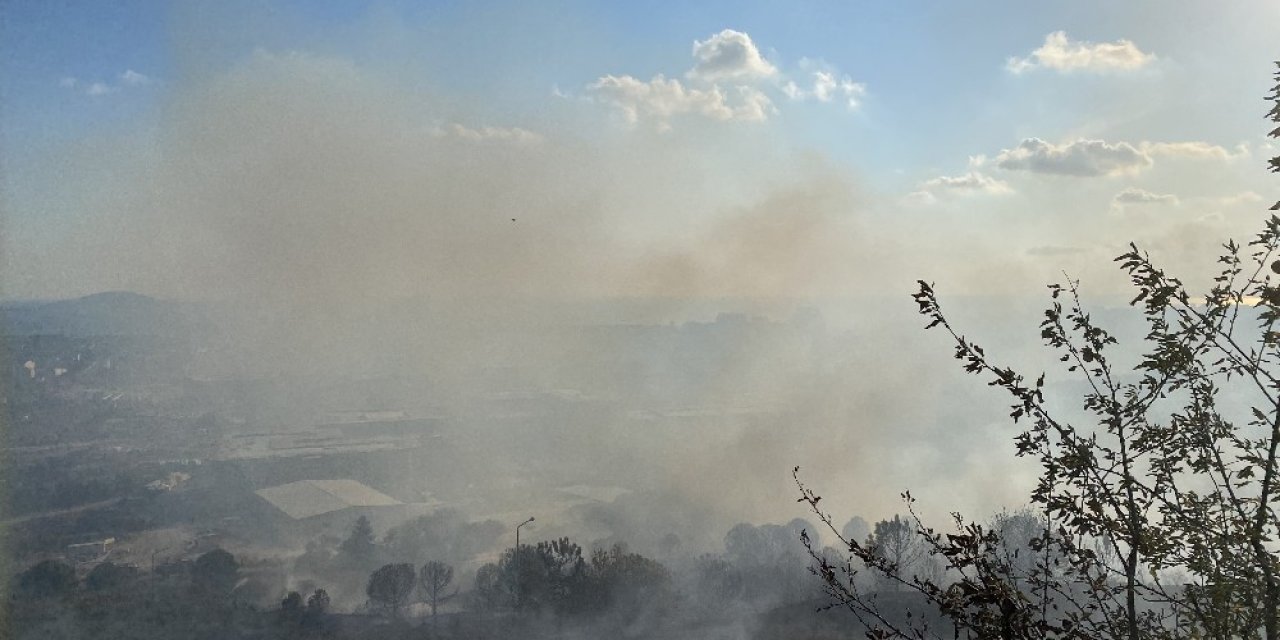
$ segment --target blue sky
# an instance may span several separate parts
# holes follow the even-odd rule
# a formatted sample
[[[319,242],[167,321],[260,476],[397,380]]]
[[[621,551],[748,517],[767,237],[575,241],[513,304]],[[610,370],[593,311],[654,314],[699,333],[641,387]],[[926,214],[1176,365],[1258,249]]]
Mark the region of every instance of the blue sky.
[[[1280,9],[1275,3],[1109,2],[472,3],[236,2],[7,2],[0,33],[5,183],[5,296],[47,297],[123,288],[182,298],[238,294],[226,282],[319,259],[333,237],[383,224],[398,238],[369,237],[361,250],[400,256],[402,236],[454,237],[444,244],[507,256],[513,248],[471,226],[479,215],[422,214],[439,209],[480,212],[533,203],[549,212],[539,241],[561,246],[563,255],[513,283],[501,268],[489,275],[467,256],[450,256],[457,282],[389,286],[384,295],[430,294],[435,287],[492,290],[505,287],[586,294],[672,293],[664,273],[691,269],[699,275],[677,295],[825,294],[899,286],[919,276],[955,273],[961,287],[984,292],[1012,260],[1026,277],[1007,284],[1022,288],[1064,268],[1087,274],[1113,248],[1133,238],[1190,265],[1219,240],[1252,232],[1275,191],[1261,168],[1269,150],[1261,117]],[[281,262],[245,252],[244,229],[289,234]],[[316,193],[336,183],[358,204],[330,212]],[[275,171],[294,176],[293,192],[243,180]],[[797,238],[788,251],[759,244],[758,233]],[[594,274],[580,290],[565,283],[583,270]],[[229,148],[217,145],[250,129],[259,132]],[[451,172],[467,176],[460,185],[431,182]],[[509,178],[469,183],[477,170]],[[399,270],[431,268],[405,256]],[[371,265],[365,277],[395,280]],[[342,134],[316,140],[317,127]]]

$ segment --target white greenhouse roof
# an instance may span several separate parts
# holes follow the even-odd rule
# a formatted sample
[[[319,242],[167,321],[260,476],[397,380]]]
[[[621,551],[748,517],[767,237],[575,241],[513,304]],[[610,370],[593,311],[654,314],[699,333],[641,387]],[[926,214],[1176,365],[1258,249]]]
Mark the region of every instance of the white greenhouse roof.
[[[402,504],[397,500],[359,482],[351,479],[330,479],[326,480],[305,480],[257,490],[258,495],[293,519],[302,519],[353,507],[388,506]]]

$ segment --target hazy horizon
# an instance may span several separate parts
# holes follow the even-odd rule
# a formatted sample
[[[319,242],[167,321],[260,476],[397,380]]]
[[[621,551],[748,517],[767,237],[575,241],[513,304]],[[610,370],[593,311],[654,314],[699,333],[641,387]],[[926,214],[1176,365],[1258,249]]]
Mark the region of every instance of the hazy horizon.
[[[12,468],[13,564],[22,569],[90,537],[119,539],[127,562],[159,581],[154,554],[170,547],[176,563],[210,539],[273,570],[292,589],[331,579],[344,612],[358,611],[370,566],[333,564],[356,513],[390,513],[372,524],[380,554],[404,552],[388,530],[433,514],[484,543],[454,553],[467,591],[513,541],[508,527],[537,511],[534,538],[566,536],[601,549],[617,543],[674,565],[735,557],[736,534],[760,543],[809,515],[790,473],[795,466],[842,522],[857,515],[874,524],[905,511],[900,494],[910,489],[926,519],[944,529],[953,510],[980,520],[1024,505],[1037,477],[1034,460],[1016,458],[1007,397],[957,367],[951,336],[926,331],[911,294],[932,282],[955,327],[998,359],[1036,376],[1073,420],[1084,383],[1041,345],[1046,285],[1076,280],[1087,308],[1127,343],[1116,356],[1136,364],[1144,331],[1128,278],[1113,260],[1134,242],[1197,294],[1212,286],[1222,243],[1252,239],[1275,198],[1266,162],[1280,150],[1261,117],[1273,67],[1280,3],[1113,2],[845,3],[468,3],[149,0],[135,3],[0,2],[0,355],[5,356],[3,448]],[[779,579],[770,607],[811,601],[817,592]],[[341,515],[297,516],[279,505],[301,494]]]

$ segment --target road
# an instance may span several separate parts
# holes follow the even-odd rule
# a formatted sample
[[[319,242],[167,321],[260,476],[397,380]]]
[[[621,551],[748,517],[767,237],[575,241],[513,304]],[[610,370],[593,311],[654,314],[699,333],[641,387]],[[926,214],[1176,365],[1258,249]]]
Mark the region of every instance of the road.
[[[0,525],[9,526],[35,520],[56,517],[101,508],[113,506],[123,500],[123,497],[116,497],[96,502],[88,503],[64,509],[28,514],[0,521]]]

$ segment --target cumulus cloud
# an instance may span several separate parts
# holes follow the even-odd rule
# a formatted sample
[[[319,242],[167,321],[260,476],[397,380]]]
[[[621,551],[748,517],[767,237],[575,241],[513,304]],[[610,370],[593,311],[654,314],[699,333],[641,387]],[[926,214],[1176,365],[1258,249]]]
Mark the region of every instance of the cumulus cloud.
[[[1013,192],[1011,187],[1005,182],[975,171],[958,176],[940,176],[927,181],[922,185],[925,189],[934,190],[942,190],[969,193],[1005,194]]]
[[[669,128],[669,120],[675,116],[688,114],[699,115],[722,121],[763,121],[776,111],[771,100],[758,89],[743,85],[733,87],[733,96],[716,84],[704,89],[684,86],[678,79],[668,79],[660,74],[647,82],[627,75],[619,76],[607,75],[588,86],[588,90],[600,99],[617,106],[628,122],[634,124],[642,120],[651,120],[661,129]]]
[[[805,58],[801,58],[799,81],[789,77],[762,56],[748,34],[730,29],[725,29],[703,40],[695,40],[693,50],[694,66],[684,73],[684,81],[658,73],[647,81],[630,75],[603,75],[587,86],[584,97],[616,106],[630,125],[649,120],[658,130],[670,130],[673,116],[688,114],[720,121],[763,121],[779,112],[771,96],[779,93],[793,100],[812,100],[825,103],[841,102],[851,109],[858,108],[867,88],[826,63]],[[553,88],[553,94],[559,97],[572,97],[557,88]]]
[[[504,127],[485,126],[473,128],[457,123],[453,123],[445,127],[435,128],[431,133],[437,137],[450,137],[477,142],[493,141],[520,144],[534,144],[544,141],[543,135],[517,127],[504,128]]]
[[[1156,59],[1155,55],[1141,51],[1131,40],[1122,39],[1112,42],[1097,43],[1070,39],[1064,31],[1057,31],[1047,35],[1042,46],[1034,50],[1026,57],[1010,57],[1007,62],[1007,69],[1016,74],[1040,68],[1045,68],[1063,72],[1099,72],[1132,71],[1148,65]]]
[[[711,81],[726,79],[745,79],[770,77],[777,73],[777,68],[762,56],[748,34],[730,29],[725,29],[703,41],[694,40],[692,52],[697,64],[686,74],[689,78],[695,78]]]
[[[86,95],[93,96],[100,96],[116,92],[120,89],[100,82],[95,82],[90,84],[89,84],[85,90]]]
[[[782,90],[791,100],[804,100],[811,99],[821,102],[832,102],[838,98],[851,109],[859,108],[861,99],[866,94],[866,86],[861,83],[856,83],[847,75],[842,75],[833,70],[822,69],[810,72],[811,83],[808,89],[791,80],[782,85]]]
[[[1161,142],[1144,141],[1135,143],[1084,139],[1058,144],[1051,143],[1039,138],[1026,138],[1015,148],[1002,150],[994,159],[1000,169],[1025,171],[1044,174],[1089,177],[1131,174],[1151,167],[1157,158],[1186,159],[1196,161],[1230,161],[1250,153],[1243,144],[1233,152],[1221,146],[1201,141]]]
[[[150,84],[152,78],[128,68],[127,70],[120,75],[120,80],[123,85],[132,86],[137,86]]]
[[[1149,153],[1127,142],[1111,143],[1101,140],[1080,140],[1058,145],[1036,138],[1025,139],[1015,148],[1002,150],[995,158],[996,165],[1002,169],[1056,175],[1091,177],[1115,175],[1137,172],[1152,165],[1153,161]]]
[[[751,87],[739,86],[734,89],[738,95],[738,104],[734,109],[735,118],[750,121],[762,121],[777,111],[771,100],[762,92]]]
[[[917,190],[908,193],[900,199],[901,204],[911,206],[927,206],[932,205],[938,202],[939,198],[929,191],[925,190]]]
[[[977,171],[973,170],[965,174],[957,176],[939,176],[921,183],[916,190],[906,195],[903,199],[904,204],[929,205],[937,203],[941,196],[954,195],[962,196],[979,195],[1006,195],[1015,192],[1008,183]]]
[[[128,69],[118,75],[118,82],[114,84],[100,81],[85,81],[72,76],[66,76],[61,78],[58,83],[60,87],[95,97],[116,93],[127,87],[138,87],[150,84],[153,80],[149,77],[132,69]]]
[[[1128,187],[1114,196],[1113,201],[1118,204],[1122,205],[1129,204],[1168,204],[1175,205],[1179,203],[1177,196],[1172,194],[1157,194],[1140,188],[1132,187]]]
[[[1234,153],[1221,146],[1199,141],[1188,141],[1186,142],[1145,142],[1140,145],[1141,149],[1149,155],[1198,159],[1228,160],[1242,155],[1247,156],[1249,151],[1242,144]]]

